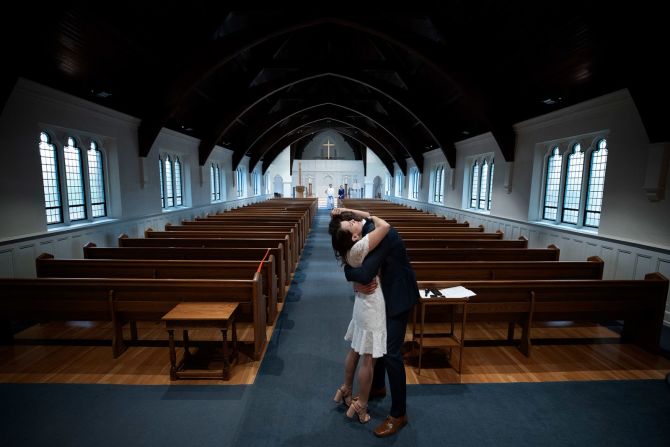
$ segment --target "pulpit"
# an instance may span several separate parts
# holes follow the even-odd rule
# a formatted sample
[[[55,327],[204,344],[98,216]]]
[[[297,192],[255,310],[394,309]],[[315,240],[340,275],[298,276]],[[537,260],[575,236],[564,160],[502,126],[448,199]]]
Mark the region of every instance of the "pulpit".
[[[295,186],[296,198],[304,198],[305,196],[305,186],[301,185]]]

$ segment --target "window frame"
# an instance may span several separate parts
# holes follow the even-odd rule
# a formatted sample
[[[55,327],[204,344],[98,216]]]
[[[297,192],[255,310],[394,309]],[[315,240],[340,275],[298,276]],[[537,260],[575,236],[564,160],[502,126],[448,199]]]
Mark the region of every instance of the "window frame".
[[[163,211],[167,211],[185,207],[184,200],[184,183],[183,164],[179,156],[173,153],[165,152],[159,155],[159,170],[161,197],[161,207]]]
[[[432,203],[440,204],[444,204],[444,189],[445,167],[444,163],[438,163],[434,168],[432,174]]]
[[[492,199],[493,181],[495,170],[495,157],[493,153],[487,153],[478,155],[470,158],[467,169],[467,174],[465,177],[468,181],[466,209],[477,212],[484,213],[491,213]]]
[[[411,167],[408,175],[409,181],[409,191],[408,189],[409,196],[408,198],[412,200],[419,200],[420,180],[420,173],[418,167]]]
[[[91,224],[109,218],[109,190],[107,166],[107,151],[100,143],[102,138],[83,135],[76,131],[54,131],[47,126],[39,131],[38,149],[40,156],[40,168],[41,172],[45,215],[45,222],[48,229],[52,229],[70,226]],[[42,144],[48,145],[54,159],[52,164],[54,177],[52,185],[45,185],[45,162]],[[91,183],[93,177],[91,173],[92,165],[89,155],[91,150],[95,151],[98,155],[99,166],[95,174],[101,178],[96,186]],[[73,165],[68,163],[65,151],[71,146],[77,155],[76,165],[76,179],[69,178]],[[47,186],[56,190],[51,193],[57,193],[59,203],[50,207],[47,202]],[[78,204],[74,205],[74,201],[70,194],[74,186],[78,187],[80,196]],[[70,209],[75,206],[81,207],[82,218],[73,218]],[[93,187],[100,190],[103,202],[93,202]],[[58,209],[59,219],[49,222],[49,210]],[[102,206],[104,214],[95,216],[94,206]],[[75,186],[72,181],[78,183]]]
[[[582,230],[597,231],[599,227],[606,176],[609,147],[608,134],[603,132],[587,136],[568,139],[550,144],[544,154],[543,159],[539,211],[538,218],[540,222],[550,225],[561,226]],[[547,193],[548,167],[549,159],[557,149],[562,159],[559,181],[556,214],[553,218],[546,218],[545,207]],[[566,208],[566,195],[574,189],[568,190],[568,186],[574,186],[574,181],[569,184],[570,164],[570,158],[574,153],[576,145],[579,145],[582,156],[581,177],[578,182],[580,186],[579,193],[578,209]],[[600,196],[596,199],[598,203],[596,211],[587,211],[593,170],[594,158],[599,151],[602,142],[605,152],[604,167],[597,172],[602,172],[599,191]],[[588,213],[598,214],[597,225],[591,225],[587,223]],[[576,212],[575,222],[570,222],[565,216],[565,210]]]
[[[210,201],[212,203],[221,201],[221,168],[217,162],[210,162]]]

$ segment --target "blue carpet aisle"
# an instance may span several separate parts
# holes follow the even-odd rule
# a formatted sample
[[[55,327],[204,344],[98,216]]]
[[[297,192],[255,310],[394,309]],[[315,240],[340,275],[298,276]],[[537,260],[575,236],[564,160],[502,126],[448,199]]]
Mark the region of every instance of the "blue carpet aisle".
[[[473,445],[498,446],[574,445],[605,446],[667,446],[670,442],[670,391],[663,381],[570,382],[531,384],[433,385],[411,386],[407,389],[410,424],[392,439],[376,439],[371,431],[385,416],[390,404],[389,398],[371,404],[372,423],[364,425],[351,421],[331,399],[342,378],[342,362],[348,345],[342,339],[353,307],[351,290],[333,256],[327,232],[328,214],[320,210],[303,253],[285,304],[255,383],[250,386],[168,386],[42,385],[0,385],[0,438],[5,446],[292,446],[394,445],[398,446]]]

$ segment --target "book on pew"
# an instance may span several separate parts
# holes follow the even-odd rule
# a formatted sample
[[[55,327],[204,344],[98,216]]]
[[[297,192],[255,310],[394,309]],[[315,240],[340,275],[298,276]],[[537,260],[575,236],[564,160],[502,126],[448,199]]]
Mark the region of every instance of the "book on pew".
[[[455,286],[457,287],[452,287],[440,289],[428,288],[420,290],[420,294],[421,298],[432,298],[436,297],[443,298],[464,298],[477,295],[473,291],[461,286]]]

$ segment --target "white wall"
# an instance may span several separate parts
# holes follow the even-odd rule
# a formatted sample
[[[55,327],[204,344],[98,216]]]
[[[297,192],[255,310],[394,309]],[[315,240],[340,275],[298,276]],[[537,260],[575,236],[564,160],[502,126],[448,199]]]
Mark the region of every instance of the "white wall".
[[[552,243],[561,248],[561,260],[585,260],[588,256],[597,255],[605,261],[604,278],[609,279],[641,279],[647,273],[657,271],[670,278],[670,202],[668,198],[658,201],[650,201],[643,191],[649,147],[649,143],[636,108],[628,92],[623,90],[515,125],[517,141],[514,163],[506,163],[491,134],[481,135],[456,143],[457,154],[453,188],[450,183],[449,172],[445,173],[445,202],[443,206],[428,203],[423,199],[421,203],[403,198],[388,197],[393,201],[477,225],[483,224],[487,231],[503,230],[506,239],[515,239],[521,236],[528,237],[530,247],[545,247]],[[606,132],[609,149],[601,223],[599,230],[580,230],[567,226],[557,226],[528,219],[541,204],[541,184],[545,143],[596,132]],[[468,193],[464,180],[468,175],[468,157],[492,152],[496,156],[491,211],[485,213],[465,209],[464,202]],[[433,151],[424,158],[424,173],[429,173],[437,163],[447,163],[440,151]],[[670,325],[670,305],[667,305],[665,323]]]
[[[27,80],[19,79],[0,116],[0,207],[3,217],[0,221],[0,277],[34,277],[34,260],[41,252],[49,252],[59,257],[81,258],[83,245],[91,241],[100,246],[116,246],[118,235],[125,233],[132,237],[141,236],[146,228],[162,229],[167,222],[175,224],[183,220],[265,199],[265,195],[238,199],[233,194],[231,165],[232,151],[216,146],[204,167],[198,165],[198,140],[166,129],[162,129],[147,158],[140,158],[137,140],[138,119],[63,93]],[[108,208],[108,218],[84,224],[47,228],[45,216],[40,157],[38,147],[39,133],[46,129],[61,145],[70,134],[96,140],[105,154]],[[168,210],[161,209],[158,158],[163,152],[178,156],[182,162],[184,206]],[[210,203],[210,161],[218,161],[226,180],[221,193],[234,196],[226,202]]]

